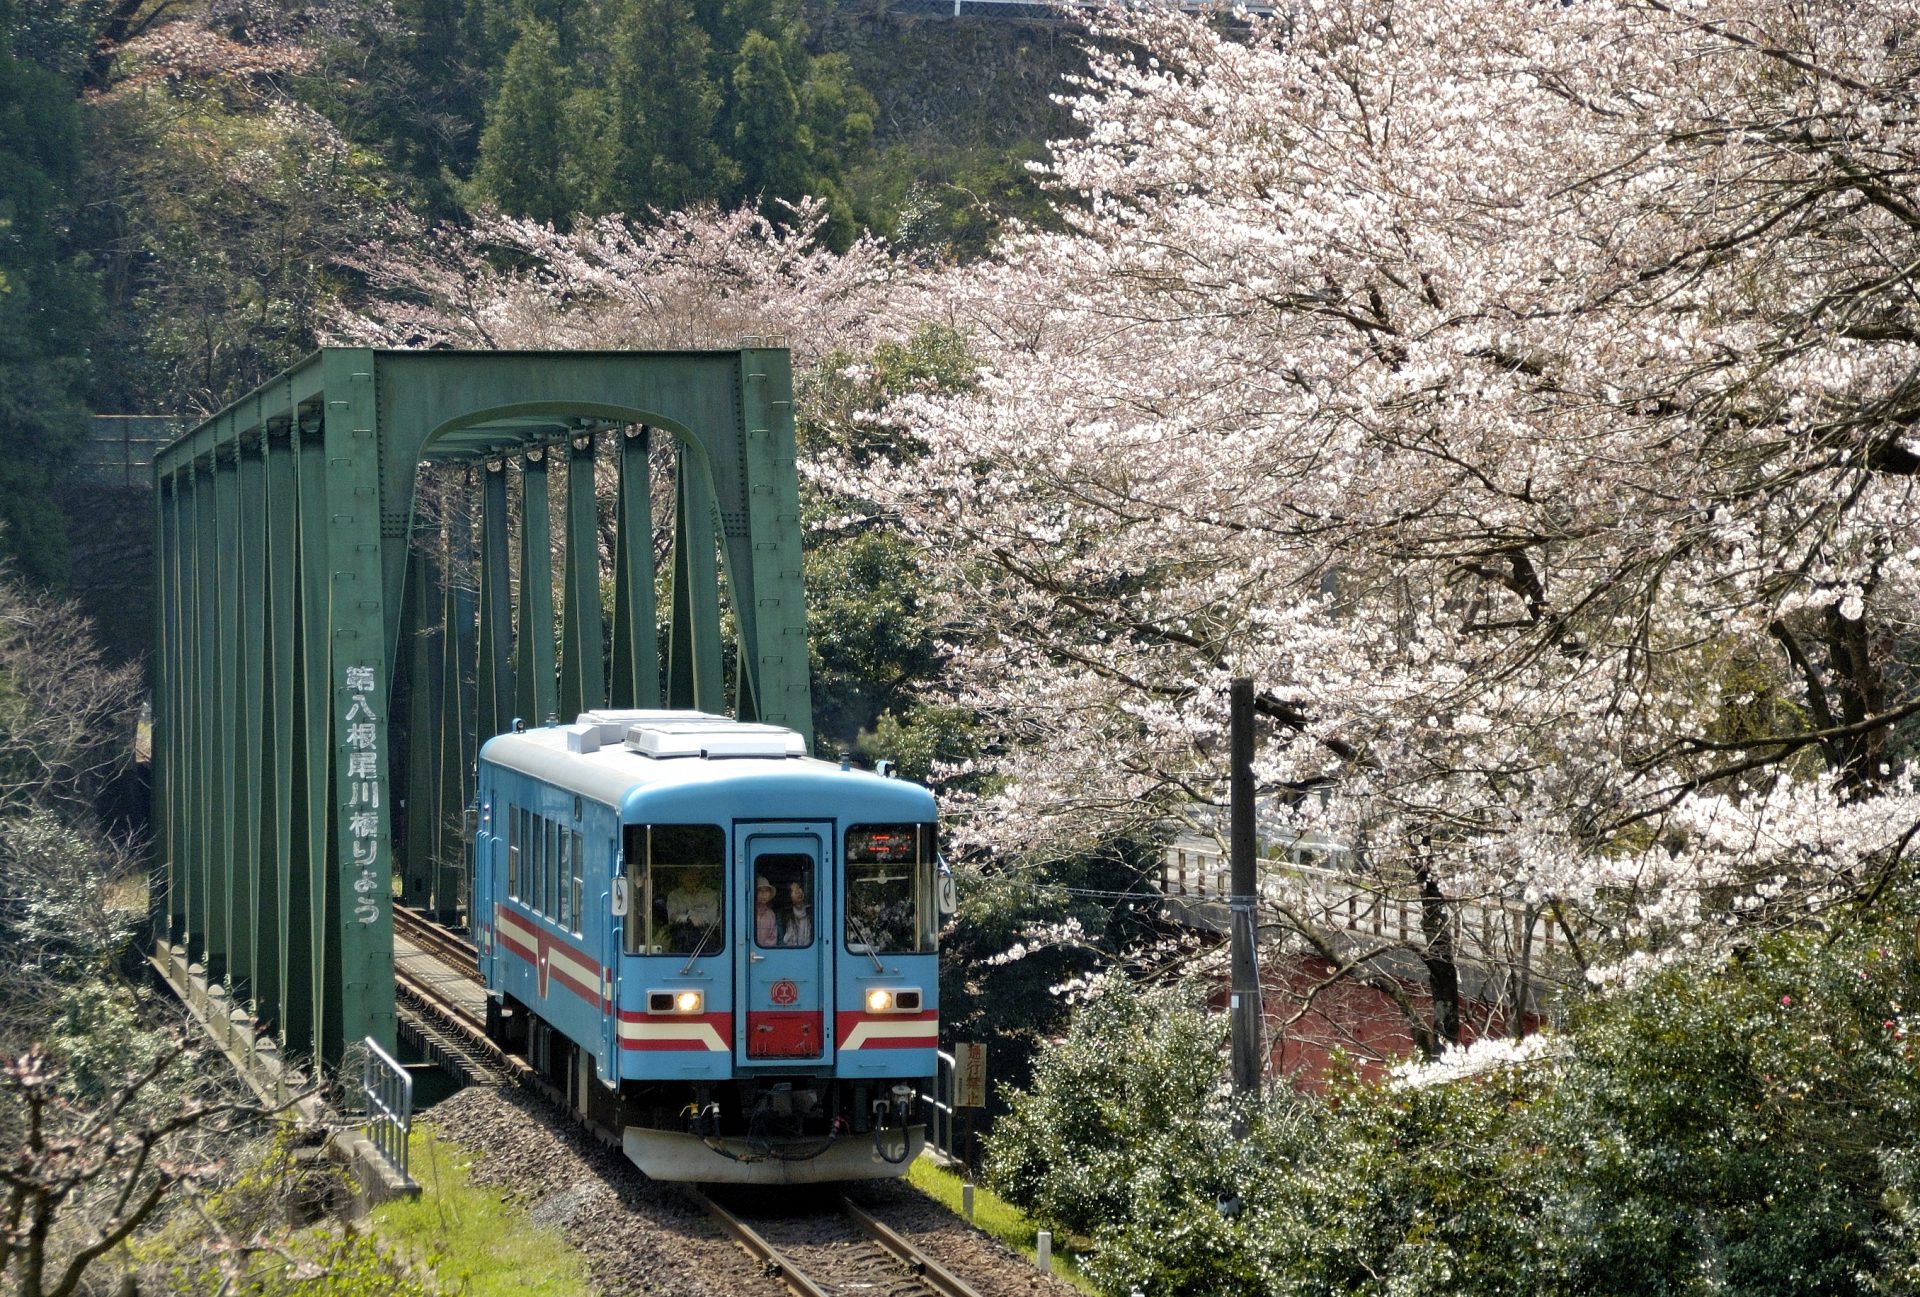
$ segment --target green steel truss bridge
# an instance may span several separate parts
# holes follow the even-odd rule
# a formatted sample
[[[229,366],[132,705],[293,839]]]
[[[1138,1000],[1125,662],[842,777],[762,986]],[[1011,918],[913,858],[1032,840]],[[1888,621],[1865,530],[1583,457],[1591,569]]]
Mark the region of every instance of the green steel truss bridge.
[[[460,831],[478,742],[523,719],[532,726],[597,707],[694,707],[811,731],[789,356],[782,347],[747,345],[737,350],[672,352],[466,352],[325,348],[168,445],[155,456],[157,589],[153,743],[158,935],[199,963],[292,1052],[338,1061],[345,1043],[368,1036],[393,1048],[392,906],[396,901],[449,914],[462,903],[464,845]],[[666,648],[659,649],[651,459],[672,502]],[[616,480],[610,520],[596,506],[595,473]],[[555,543],[550,495],[564,499]]]

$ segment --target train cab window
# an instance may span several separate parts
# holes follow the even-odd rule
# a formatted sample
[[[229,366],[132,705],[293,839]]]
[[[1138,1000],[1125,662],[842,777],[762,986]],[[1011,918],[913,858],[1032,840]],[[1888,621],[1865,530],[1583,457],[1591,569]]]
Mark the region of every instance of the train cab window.
[[[814,861],[811,855],[796,853],[763,853],[755,859],[754,931],[756,945],[765,948],[783,947],[796,948],[812,946],[815,939],[812,900],[814,893]]]
[[[913,953],[933,950],[936,924],[936,900],[934,892],[934,826],[917,824],[857,825],[846,832],[846,941],[849,950],[858,953]]]
[[[726,859],[725,831],[715,825],[656,825],[625,827],[625,867],[631,897],[625,928],[625,950],[629,954],[715,955],[726,947],[724,876]]]

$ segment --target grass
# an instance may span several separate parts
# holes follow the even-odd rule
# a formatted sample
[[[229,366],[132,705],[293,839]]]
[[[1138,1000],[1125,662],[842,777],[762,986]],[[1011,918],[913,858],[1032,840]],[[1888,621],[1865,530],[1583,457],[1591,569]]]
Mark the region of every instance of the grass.
[[[1017,1209],[981,1185],[975,1184],[973,1224],[1010,1248],[1031,1258],[1036,1256],[1038,1227]],[[908,1178],[913,1185],[955,1214],[964,1217],[962,1188],[965,1180],[958,1172],[945,1168],[929,1157],[920,1157],[911,1165]],[[1052,1255],[1055,1275],[1082,1292],[1099,1297],[1100,1291],[1081,1271],[1075,1256],[1067,1252],[1063,1240],[1056,1235]]]
[[[423,1189],[418,1199],[393,1201],[373,1210],[374,1231],[384,1242],[432,1270],[439,1290],[471,1297],[591,1297],[584,1262],[563,1240],[557,1230],[536,1225],[497,1188],[477,1188],[469,1182],[472,1156],[425,1125],[416,1125],[409,1144],[410,1170]]]

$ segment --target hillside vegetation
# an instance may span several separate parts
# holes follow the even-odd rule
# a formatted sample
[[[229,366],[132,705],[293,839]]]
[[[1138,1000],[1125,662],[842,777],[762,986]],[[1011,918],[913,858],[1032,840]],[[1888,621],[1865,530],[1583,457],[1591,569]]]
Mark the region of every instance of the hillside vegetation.
[[[893,18],[882,7],[766,0],[416,0],[305,5],[244,0],[6,0],[0,14],[0,376],[0,545],[32,579],[57,583],[65,576],[64,521],[51,493],[74,454],[87,412],[206,414],[305,353],[366,291],[355,257],[370,242],[493,211],[560,225],[621,212],[642,223],[684,207],[752,205],[776,219],[808,194],[827,205],[826,240],[841,248],[866,229],[923,258],[976,257],[1009,216],[1045,219],[1027,164],[1067,122],[1049,97],[1080,56],[1064,25]]]

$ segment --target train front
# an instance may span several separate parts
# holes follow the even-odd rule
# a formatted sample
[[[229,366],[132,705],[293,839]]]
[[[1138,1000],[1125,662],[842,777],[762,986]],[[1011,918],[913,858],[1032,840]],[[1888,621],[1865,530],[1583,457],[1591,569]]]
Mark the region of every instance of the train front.
[[[635,790],[624,809],[624,948],[615,995],[626,1154],[654,1179],[733,1183],[810,1183],[903,1175],[925,1141],[920,1093],[932,1093],[938,1038],[936,933],[939,915],[934,799],[917,785],[810,760],[701,759],[674,762],[674,780]]]

